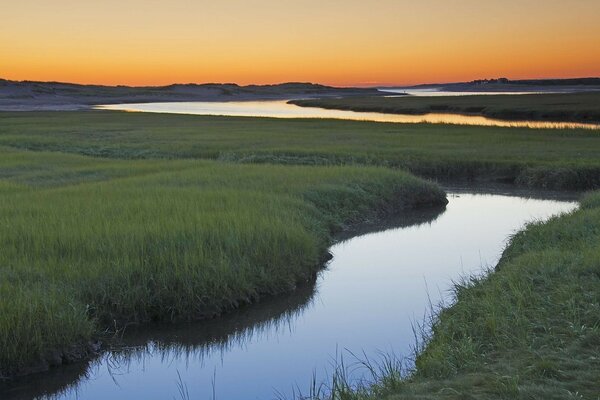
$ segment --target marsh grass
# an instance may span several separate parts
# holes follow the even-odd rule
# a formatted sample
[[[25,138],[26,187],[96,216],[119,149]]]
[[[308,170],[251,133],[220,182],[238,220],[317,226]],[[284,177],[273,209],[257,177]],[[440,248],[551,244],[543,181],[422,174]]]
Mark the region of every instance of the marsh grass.
[[[378,168],[239,165],[210,161],[182,160],[107,160],[57,153],[23,152],[3,150],[0,165],[3,175],[0,192],[0,370],[7,374],[64,361],[72,352],[102,330],[113,329],[136,322],[210,318],[265,296],[292,290],[300,283],[311,279],[322,265],[333,232],[351,223],[374,218],[393,209],[445,204],[445,195],[440,189],[406,173]]]
[[[47,112],[0,113],[0,145],[20,149],[62,152],[117,159],[163,159],[190,158],[217,159],[230,162],[317,165],[373,165],[405,169],[419,175],[441,179],[500,180],[525,186],[561,189],[591,189],[600,187],[600,130],[507,128],[426,124],[404,124],[330,120],[307,120],[179,115],[98,111],[53,113]],[[86,171],[89,179],[102,179],[93,169]],[[83,179],[80,174],[73,178],[66,169],[61,179]]]

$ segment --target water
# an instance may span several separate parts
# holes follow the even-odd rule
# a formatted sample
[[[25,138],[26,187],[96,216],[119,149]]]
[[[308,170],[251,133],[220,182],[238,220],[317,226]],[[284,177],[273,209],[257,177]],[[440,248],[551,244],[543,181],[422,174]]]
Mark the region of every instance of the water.
[[[503,92],[495,91],[450,91],[440,90],[436,88],[418,89],[410,88],[404,89],[400,88],[396,89],[392,88],[380,88],[379,91],[392,94],[388,97],[397,97],[394,95],[407,95],[423,97],[457,96],[484,95],[517,95],[562,93],[561,92],[549,91],[538,92],[534,91],[501,91]]]
[[[522,227],[527,221],[540,220],[576,208],[575,202],[543,194],[531,199],[517,193],[470,193],[451,189],[446,209],[429,210],[396,216],[379,225],[362,227],[358,231],[346,233],[347,239],[331,247],[334,258],[314,282],[289,295],[276,298],[239,310],[222,318],[188,325],[143,327],[137,331],[130,330],[125,336],[123,345],[89,363],[80,363],[37,376],[28,377],[0,390],[1,399],[29,398],[44,395],[60,399],[179,399],[177,382],[184,382],[191,399],[220,399],[235,400],[274,399],[276,393],[290,395],[295,386],[306,393],[313,371],[319,380],[326,377],[337,354],[351,360],[349,351],[377,359],[381,351],[410,356],[414,340],[412,326],[424,316],[431,302],[450,301],[451,282],[466,274],[480,274],[486,268],[496,264],[509,235]]]
[[[290,104],[285,100],[269,100],[265,101],[198,102],[175,102],[119,104],[95,106],[97,109],[122,111],[205,115],[249,117],[288,118],[319,118],[382,122],[399,123],[424,123],[473,125],[482,126],[520,127],[559,129],[564,128],[577,128],[600,129],[600,124],[536,121],[519,121],[497,120],[481,116],[444,113],[431,113],[423,115],[391,114],[372,112],[360,112],[340,110],[331,110],[314,107],[302,107]]]

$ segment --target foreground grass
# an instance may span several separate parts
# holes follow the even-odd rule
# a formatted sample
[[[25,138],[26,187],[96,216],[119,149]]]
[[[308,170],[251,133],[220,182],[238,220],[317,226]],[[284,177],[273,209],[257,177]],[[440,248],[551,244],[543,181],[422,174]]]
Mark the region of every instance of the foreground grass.
[[[65,152],[121,159],[208,158],[234,162],[333,165],[345,164],[374,165],[406,169],[418,175],[440,179],[470,179],[501,180],[525,186],[561,189],[591,189],[600,187],[600,131],[531,129],[417,124],[403,124],[326,120],[284,120],[260,118],[239,118],[98,111],[94,112],[48,112],[0,113],[0,145],[22,149]]]
[[[290,102],[297,105],[322,108],[397,114],[422,114],[443,112],[485,116],[498,119],[517,120],[584,122],[600,122],[600,91],[595,92],[548,94],[531,94],[519,96],[506,95],[438,96],[429,97],[413,96],[391,97],[355,97],[302,100],[297,100]]]
[[[532,224],[513,237],[495,271],[484,277],[467,279],[456,285],[456,303],[438,313],[433,321],[431,334],[426,340],[426,347],[416,358],[416,370],[406,376],[398,365],[388,360],[381,368],[373,368],[376,384],[352,390],[341,374],[334,379],[334,394],[318,395],[313,398],[364,399],[600,399],[600,236],[600,191],[582,200],[581,210],[541,223]]]
[[[0,376],[29,372],[85,356],[87,342],[104,329],[112,329],[134,322],[214,317],[241,304],[255,301],[263,296],[288,291],[311,278],[322,265],[331,241],[331,234],[346,224],[372,218],[393,209],[445,204],[445,195],[439,188],[406,173],[379,168],[242,165],[193,160],[111,160],[68,154],[22,151],[0,147]]]

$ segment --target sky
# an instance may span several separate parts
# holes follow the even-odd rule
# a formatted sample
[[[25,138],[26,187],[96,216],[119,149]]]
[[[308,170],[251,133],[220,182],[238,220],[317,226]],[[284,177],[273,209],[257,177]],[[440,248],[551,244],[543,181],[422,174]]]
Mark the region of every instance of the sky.
[[[263,84],[293,81],[312,82],[340,86],[404,85],[422,83],[465,81],[484,78],[505,77],[513,79],[600,76],[600,0],[413,0],[216,0],[212,1],[192,0],[0,0],[0,78],[18,80],[62,81],[82,83],[140,85],[159,85],[176,83],[234,82],[240,84]]]

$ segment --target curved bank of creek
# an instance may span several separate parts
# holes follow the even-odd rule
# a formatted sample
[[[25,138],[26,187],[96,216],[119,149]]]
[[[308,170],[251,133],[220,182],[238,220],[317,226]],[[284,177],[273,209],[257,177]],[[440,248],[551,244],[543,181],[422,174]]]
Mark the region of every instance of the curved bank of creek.
[[[28,399],[34,397],[61,399],[179,399],[178,382],[183,382],[191,399],[213,399],[242,400],[275,398],[277,393],[290,396],[295,389],[307,393],[313,372],[317,380],[325,379],[331,371],[336,355],[351,360],[350,352],[375,359],[383,352],[410,356],[415,340],[412,327],[426,315],[430,302],[451,301],[451,282],[467,274],[479,274],[496,264],[510,234],[522,228],[527,221],[540,220],[574,209],[578,204],[571,198],[547,192],[483,192],[447,189],[449,202],[446,209],[428,210],[395,216],[378,225],[347,233],[331,249],[334,257],[312,285],[308,285],[291,294],[274,298],[236,311],[218,319],[183,325],[145,326],[127,331],[118,345],[91,361],[57,368],[48,373],[30,376],[0,386],[0,399]],[[361,371],[357,369],[355,378],[360,378]]]

